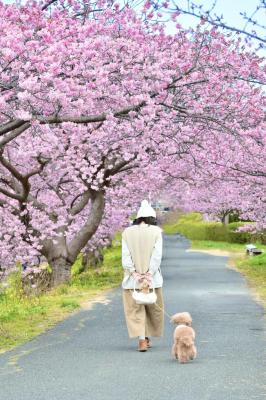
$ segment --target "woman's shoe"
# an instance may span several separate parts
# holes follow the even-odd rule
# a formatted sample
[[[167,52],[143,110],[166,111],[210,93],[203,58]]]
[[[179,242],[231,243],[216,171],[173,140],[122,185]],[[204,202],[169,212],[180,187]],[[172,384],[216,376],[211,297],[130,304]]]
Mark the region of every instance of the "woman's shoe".
[[[145,337],[146,343],[147,348],[151,348],[152,346],[151,340],[147,337]]]
[[[146,352],[147,350],[147,343],[146,339],[141,339],[140,341],[139,339],[138,347],[138,351],[142,352]]]

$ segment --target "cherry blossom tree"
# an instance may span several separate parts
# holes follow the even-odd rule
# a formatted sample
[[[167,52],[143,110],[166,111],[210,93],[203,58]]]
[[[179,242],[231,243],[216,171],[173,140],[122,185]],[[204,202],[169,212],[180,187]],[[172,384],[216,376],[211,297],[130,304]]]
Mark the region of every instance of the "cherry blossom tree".
[[[248,43],[252,42],[259,46],[257,48],[265,48],[266,40],[265,32],[266,28],[265,24],[266,4],[266,0],[259,0],[254,2],[252,11],[250,13],[246,11],[244,2],[242,9],[239,13],[243,22],[242,27],[232,24],[227,21],[222,13],[217,12],[217,6],[219,1],[215,0],[207,5],[200,1],[193,1],[188,0],[183,2],[172,0],[167,1],[155,0],[147,1],[153,9],[160,13],[178,15],[180,14],[192,16],[201,23],[207,23],[224,31],[242,35]]]
[[[175,35],[167,35],[163,23],[154,23],[152,15],[148,16],[145,8],[141,17],[132,8],[101,2],[96,5],[87,3],[84,15],[84,4],[64,2],[47,7],[41,3],[29,2],[22,6],[0,4],[0,219],[1,225],[0,262],[8,266],[19,260],[31,260],[40,254],[46,257],[53,270],[52,285],[69,280],[71,266],[82,249],[104,244],[107,237],[124,224],[141,199],[149,193],[155,196],[175,178],[180,182],[193,182],[196,176],[207,181],[223,160],[228,147],[236,146],[244,160],[249,143],[258,146],[261,125],[264,118],[263,93],[253,82],[264,77],[262,60],[254,54],[241,50],[241,40],[233,41],[215,30],[207,31],[199,28],[186,34],[178,28]],[[253,171],[260,165],[255,156],[251,166]],[[226,172],[228,165],[219,167],[221,174]],[[230,168],[236,166],[230,157]]]
[[[205,213],[224,222],[226,217],[231,214],[237,213],[242,219],[252,221],[252,224],[245,228],[254,231],[264,231],[266,227],[266,215],[265,211],[266,199],[265,181],[266,175],[266,170],[265,161],[266,157],[265,150],[265,124],[263,121],[259,127],[242,136],[242,142],[234,140],[230,137],[222,146],[222,142],[216,141],[218,151],[201,151],[202,163],[193,170],[193,174],[189,173],[182,178],[183,182],[180,186],[180,176],[175,176],[173,172],[168,174],[169,186],[168,192],[173,200],[177,193],[179,197],[179,202],[185,210],[189,211],[193,210]],[[250,138],[252,137],[257,139],[254,141]],[[205,157],[205,164],[203,161]]]

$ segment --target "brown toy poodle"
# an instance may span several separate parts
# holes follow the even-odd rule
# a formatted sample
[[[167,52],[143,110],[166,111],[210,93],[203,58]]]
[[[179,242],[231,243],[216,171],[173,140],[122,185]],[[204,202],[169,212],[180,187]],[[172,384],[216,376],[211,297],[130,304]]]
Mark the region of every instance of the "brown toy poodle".
[[[194,342],[195,336],[195,332],[191,326],[192,322],[191,316],[187,311],[182,313],[177,313],[171,317],[171,322],[177,325],[175,329],[173,337],[174,343],[172,347],[172,356],[179,360],[180,363],[186,363],[190,360],[195,359],[197,355],[197,351]]]

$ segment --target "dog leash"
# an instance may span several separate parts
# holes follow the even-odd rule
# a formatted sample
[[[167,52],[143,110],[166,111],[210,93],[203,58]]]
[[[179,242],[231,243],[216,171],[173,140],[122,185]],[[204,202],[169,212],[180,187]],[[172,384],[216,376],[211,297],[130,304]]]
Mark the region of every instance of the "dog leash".
[[[171,321],[172,316],[171,316],[166,312],[164,308],[161,308],[156,302],[155,304],[162,312],[163,310],[163,312]]]
[[[153,304],[158,307],[171,321],[172,316],[167,313],[164,308],[162,308],[156,303]],[[132,295],[133,291],[132,289],[131,289],[129,289]]]

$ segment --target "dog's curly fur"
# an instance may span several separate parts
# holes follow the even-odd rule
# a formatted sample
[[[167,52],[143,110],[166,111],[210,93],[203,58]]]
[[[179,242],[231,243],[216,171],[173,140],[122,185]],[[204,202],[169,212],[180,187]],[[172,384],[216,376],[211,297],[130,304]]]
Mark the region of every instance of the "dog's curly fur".
[[[179,360],[180,363],[186,363],[190,360],[195,359],[197,355],[197,351],[194,344],[195,336],[195,330],[191,327],[192,321],[191,315],[187,312],[177,313],[171,317],[171,322],[177,325],[175,329],[173,337],[174,341],[172,348],[172,356]]]

